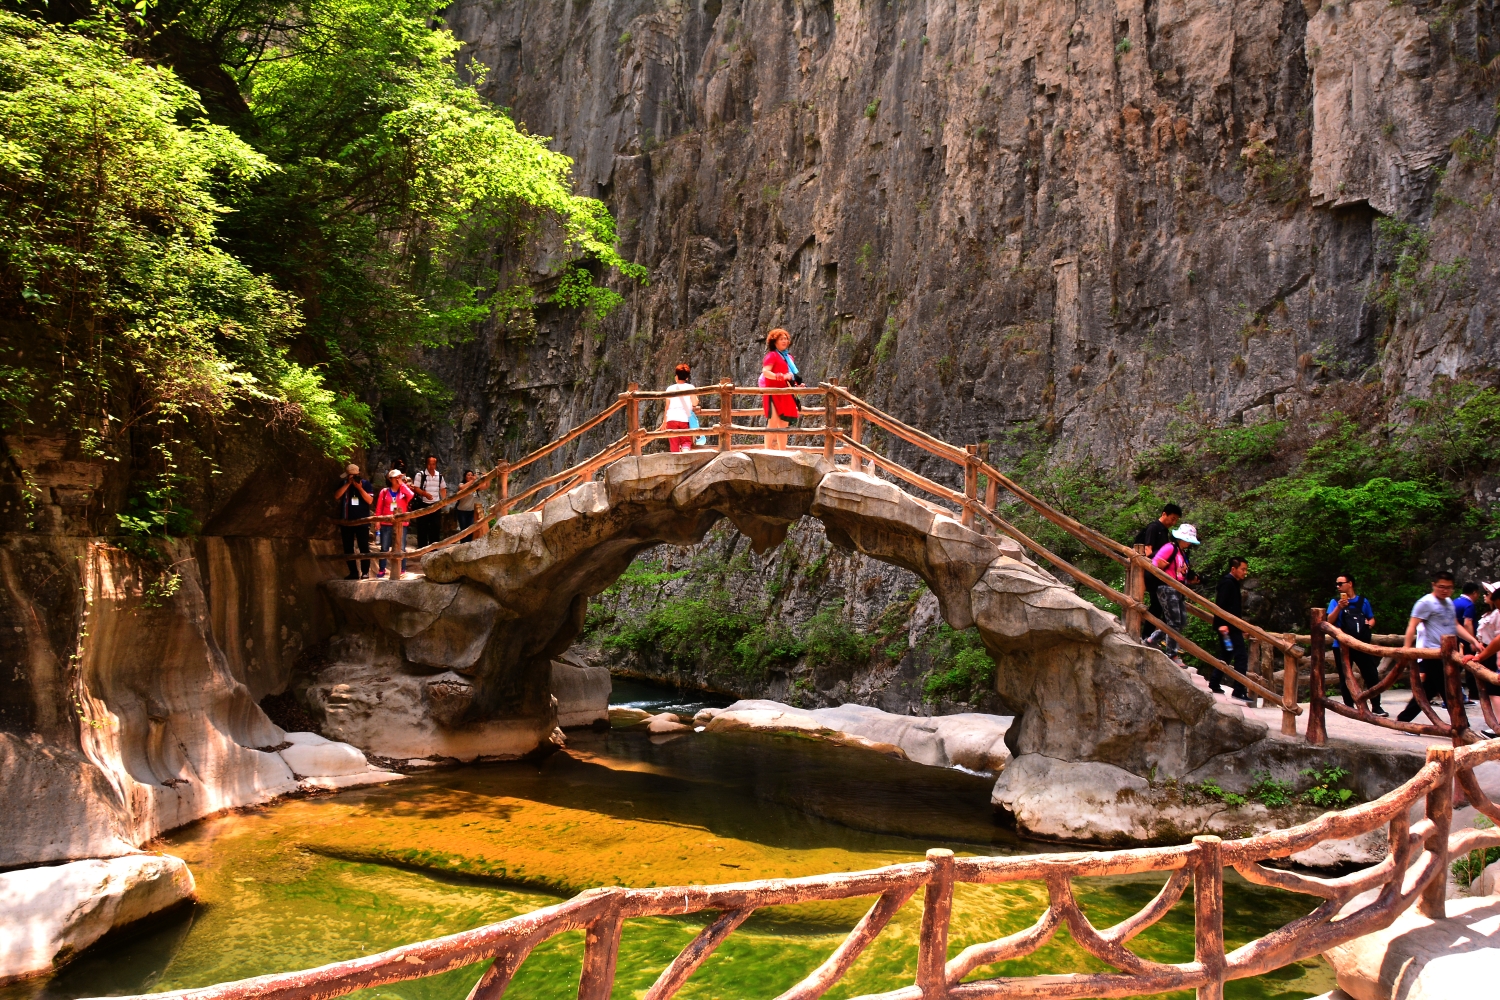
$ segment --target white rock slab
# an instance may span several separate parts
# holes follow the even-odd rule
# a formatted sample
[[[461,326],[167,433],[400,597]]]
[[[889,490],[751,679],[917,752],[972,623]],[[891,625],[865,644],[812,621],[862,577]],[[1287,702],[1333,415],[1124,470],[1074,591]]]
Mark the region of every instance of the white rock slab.
[[[1356,1000],[1454,1000],[1495,996],[1500,975],[1500,897],[1485,897],[1447,900],[1447,919],[1435,921],[1420,915],[1414,906],[1403,914],[1389,927],[1323,953],[1336,970],[1338,986]],[[1348,907],[1356,907],[1373,898],[1373,892],[1352,899]]]
[[[337,791],[346,788],[404,780],[406,775],[399,773],[370,768],[364,772],[332,776],[320,776],[304,778],[298,785],[303,791]]]
[[[1004,769],[1010,755],[1003,741],[1012,717],[969,713],[947,716],[917,717],[892,714],[867,706],[847,704],[834,708],[806,710],[767,700],[741,700],[724,709],[702,711],[694,720],[712,730],[748,729],[763,731],[794,731],[843,737],[874,744],[898,747],[911,760],[932,766],[961,766],[971,770],[993,772]]]
[[[369,771],[370,767],[363,753],[349,744],[326,741],[318,744],[307,743],[295,744],[279,752],[294,773],[305,778],[338,776],[358,774]]]
[[[0,874],[0,982],[47,973],[78,954],[106,934],[194,897],[195,879],[182,859],[166,855],[137,854],[114,858],[82,860],[55,866],[22,869]]]

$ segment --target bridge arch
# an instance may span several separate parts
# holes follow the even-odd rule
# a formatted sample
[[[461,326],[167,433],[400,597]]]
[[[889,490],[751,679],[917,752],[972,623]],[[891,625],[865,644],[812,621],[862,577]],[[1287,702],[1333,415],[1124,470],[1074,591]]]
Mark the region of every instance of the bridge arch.
[[[1135,774],[1184,774],[1214,755],[1244,747],[1265,735],[1265,727],[1218,708],[1163,655],[1127,637],[1116,618],[1088,603],[1028,559],[1014,542],[967,529],[946,510],[917,499],[889,482],[835,466],[815,451],[698,451],[619,458],[605,470],[603,481],[587,481],[531,511],[502,517],[487,537],[431,552],[422,561],[425,578],[400,581],[331,581],[325,585],[343,623],[332,647],[334,665],[319,674],[308,695],[324,714],[325,731],[384,756],[514,756],[533,750],[552,732],[548,662],[571,645],[582,629],[587,600],[613,583],[640,551],[659,544],[696,544],[720,518],[729,518],[760,552],[780,543],[791,524],[808,515],[821,521],[832,543],[908,569],[925,580],[938,599],[944,619],[956,630],[976,626],[997,665],[997,692],[1019,715],[1008,739],[1013,755],[1111,763]]]

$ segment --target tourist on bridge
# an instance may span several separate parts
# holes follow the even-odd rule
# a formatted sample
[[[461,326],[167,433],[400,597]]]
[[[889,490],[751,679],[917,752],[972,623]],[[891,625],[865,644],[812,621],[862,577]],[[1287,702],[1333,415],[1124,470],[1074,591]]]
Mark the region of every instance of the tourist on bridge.
[[[437,468],[438,456],[428,455],[424,469],[418,472],[411,483],[415,490],[412,509],[417,510],[431,508],[430,512],[419,517],[413,522],[417,528],[417,547],[421,548],[436,543],[441,537],[441,513],[438,505],[448,496],[448,484]]]
[[[1479,643],[1467,628],[1458,624],[1453,600],[1454,574],[1445,570],[1433,574],[1431,593],[1418,600],[1412,610],[1403,645],[1408,647],[1439,648],[1444,637],[1454,635],[1479,647]],[[1417,663],[1423,691],[1431,704],[1444,691],[1445,683],[1444,665],[1442,659],[1422,659]],[[1423,710],[1414,691],[1413,696],[1397,717],[1399,721],[1410,722]]]
[[[1478,618],[1483,614],[1482,608],[1484,601],[1480,585],[1473,582],[1467,582],[1462,586],[1460,595],[1454,601],[1457,623],[1477,635]],[[1469,673],[1466,678],[1466,689],[1465,704],[1472,704],[1470,693],[1476,699],[1482,697],[1478,685],[1478,679]],[[1477,651],[1466,643],[1461,646],[1461,652],[1471,654]]]
[[[1480,619],[1474,634],[1482,646],[1471,659],[1480,667],[1493,674],[1500,680],[1500,668],[1497,664],[1497,656],[1500,652],[1500,581],[1482,584],[1486,602],[1491,610]],[[1500,684],[1480,675],[1477,679],[1479,683],[1481,695],[1479,702],[1487,728],[1481,734],[1490,739],[1500,738]]]
[[[1244,557],[1235,556],[1230,559],[1228,568],[1218,581],[1215,604],[1223,610],[1240,618],[1244,617],[1242,603],[1242,583],[1248,573],[1248,562]],[[1218,632],[1223,659],[1242,674],[1248,672],[1248,646],[1242,632],[1225,620],[1216,618],[1214,624]],[[1223,693],[1222,683],[1225,675],[1215,667],[1210,674],[1210,690],[1216,693]],[[1231,693],[1233,698],[1249,702],[1254,702],[1244,685],[1234,680]]]
[[[1141,529],[1134,538],[1134,545],[1144,545],[1149,547],[1148,555],[1153,555],[1170,540],[1170,531],[1178,525],[1183,514],[1182,508],[1174,503],[1167,503],[1163,508],[1160,516]],[[1162,609],[1157,597],[1155,587],[1150,587],[1148,596],[1150,613],[1157,618],[1162,618]],[[1142,637],[1148,635],[1155,627],[1146,621],[1142,627]]]
[[[392,469],[387,474],[387,487],[381,491],[377,501],[376,514],[382,516],[407,512],[411,500],[414,494],[400,469]],[[396,524],[381,524],[380,529],[380,551],[384,553],[391,551],[398,533]],[[395,578],[400,579],[405,574],[405,559],[392,560]],[[387,563],[385,559],[380,559],[377,577],[386,578]],[[402,533],[402,550],[405,551],[405,539]]]
[[[1186,583],[1194,576],[1189,559],[1190,547],[1200,544],[1195,525],[1185,523],[1171,530],[1169,540],[1154,554],[1151,562],[1179,583]],[[1159,583],[1155,590],[1163,613],[1158,617],[1180,635],[1185,624],[1185,614],[1182,594],[1166,583]],[[1165,653],[1179,665],[1184,665],[1178,654],[1177,640],[1159,628],[1146,639],[1148,646],[1165,639]]]
[[[699,404],[697,396],[691,392],[669,397],[665,408],[663,428],[670,430],[678,429],[687,430],[697,427],[695,411]],[[675,368],[675,383],[672,390],[691,390],[696,388],[691,381],[691,369],[688,363],[678,363]],[[692,449],[693,437],[689,435],[668,438],[670,452],[686,452]]]
[[[1336,597],[1330,601],[1326,613],[1326,620],[1335,627],[1354,638],[1367,643],[1372,641],[1375,615],[1369,600],[1358,594],[1355,579],[1351,574],[1340,573],[1335,580]],[[1359,671],[1367,690],[1379,682],[1379,658],[1373,655],[1350,649],[1349,659]],[[1335,665],[1342,697],[1346,706],[1354,707],[1355,703],[1339,663],[1339,642],[1335,639],[1333,643]],[[1388,714],[1380,705],[1380,695],[1376,694],[1369,699],[1371,713],[1385,718]]]
[[[475,517],[476,494],[472,493],[455,501],[455,515],[460,533],[473,525]],[[460,489],[466,488],[473,483],[477,476],[473,469],[464,471]],[[473,540],[473,535],[465,536],[461,541],[466,543]]]
[[[370,491],[370,483],[361,477],[359,465],[351,463],[346,468],[346,474],[334,497],[339,503],[339,519],[343,521],[359,520],[370,516],[374,498]],[[369,524],[341,524],[342,552],[352,555],[356,550],[367,555],[370,551]],[[352,560],[347,562],[349,580],[369,578],[370,561],[364,558],[358,565]]]
[[[789,332],[777,327],[769,331],[766,340],[767,352],[763,359],[763,367],[758,384],[762,387],[783,387],[803,384],[803,380],[789,351],[791,339]],[[768,428],[784,428],[795,425],[799,412],[795,395],[765,395],[762,400]],[[765,446],[774,450],[786,450],[788,435],[767,433]]]

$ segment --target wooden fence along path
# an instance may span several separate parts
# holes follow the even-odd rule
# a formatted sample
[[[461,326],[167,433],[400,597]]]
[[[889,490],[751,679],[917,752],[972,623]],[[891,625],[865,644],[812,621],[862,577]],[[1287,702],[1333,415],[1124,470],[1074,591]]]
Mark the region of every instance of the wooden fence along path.
[[[1225,981],[1260,975],[1387,926],[1412,904],[1434,919],[1444,917],[1449,857],[1500,843],[1500,829],[1451,831],[1454,787],[1459,782],[1480,812],[1500,823],[1500,809],[1485,797],[1471,771],[1482,762],[1500,760],[1500,740],[1467,747],[1431,746],[1425,765],[1409,782],[1375,801],[1325,815],[1302,826],[1237,841],[1202,835],[1187,845],[1130,850],[1007,857],[955,857],[950,850],[931,850],[925,860],[866,871],[712,886],[592,889],[560,904],[479,928],[319,968],[155,995],[183,1000],[322,1000],[370,987],[423,978],[493,959],[469,995],[469,1000],[500,1000],[522,961],[541,943],[566,931],[586,931],[578,1000],[609,1000],[626,919],[713,911],[717,915],[661,973],[643,1000],[668,1000],[735,929],[761,907],[861,897],[875,899],[866,914],[823,962],[776,1000],[814,1000],[837,983],[902,906],[920,889],[923,895],[915,981],[911,986],[860,1000],[1117,997],[1193,988],[1200,1000],[1221,1000]],[[949,925],[955,883],[998,884],[1022,880],[1045,882],[1049,902],[1032,926],[997,940],[970,944],[950,959]],[[1252,882],[1319,898],[1312,912],[1229,952],[1224,943],[1223,879],[1228,867]],[[1157,872],[1168,876],[1156,897],[1136,914],[1107,929],[1094,928],[1075,900],[1073,879]],[[1341,877],[1323,879],[1266,864],[1330,839],[1347,838],[1385,827],[1390,847],[1384,862]],[[965,980],[976,970],[1032,954],[1065,925],[1076,944],[1116,971]],[[1171,910],[1191,884],[1196,954],[1191,962],[1163,963],[1140,957],[1126,945]],[[1423,802],[1423,819],[1409,819],[1417,802]]]

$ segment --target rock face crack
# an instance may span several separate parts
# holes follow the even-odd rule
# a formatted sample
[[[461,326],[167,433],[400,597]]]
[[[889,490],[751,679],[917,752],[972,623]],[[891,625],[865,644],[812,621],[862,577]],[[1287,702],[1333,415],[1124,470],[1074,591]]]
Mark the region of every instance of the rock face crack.
[[[615,581],[636,553],[656,543],[695,544],[721,516],[738,524],[759,552],[780,543],[788,526],[805,515],[820,519],[834,543],[913,571],[931,587],[943,618],[953,629],[977,628],[997,665],[997,690],[1020,713],[1006,740],[1014,754],[1108,763],[1136,777],[1154,768],[1185,774],[1219,754],[1248,746],[1267,735],[1264,726],[1220,708],[1161,653],[1127,637],[1119,623],[1033,564],[1012,541],[980,534],[881,479],[836,468],[814,452],[692,452],[626,458],[609,467],[604,478],[549,499],[540,509],[502,518],[486,538],[436,551],[422,560],[426,578],[396,583],[333,580],[324,585],[340,616],[339,661],[322,671],[308,694],[330,734],[383,756],[515,756],[541,745],[555,726],[550,664],[580,633],[587,599]]]

